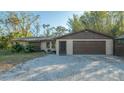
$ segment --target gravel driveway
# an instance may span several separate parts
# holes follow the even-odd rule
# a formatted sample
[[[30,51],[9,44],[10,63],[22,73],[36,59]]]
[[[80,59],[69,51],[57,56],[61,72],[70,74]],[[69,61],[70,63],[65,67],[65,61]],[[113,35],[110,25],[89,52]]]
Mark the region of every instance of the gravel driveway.
[[[0,80],[32,80],[30,81],[42,80],[46,81],[47,80],[62,80],[66,81],[71,80],[108,80],[124,80],[124,60],[121,59],[117,57],[101,55],[86,55],[68,56],[63,56],[51,55],[47,55],[47,56],[36,58],[33,60],[27,61],[26,63],[17,65],[17,66],[13,68],[9,71],[1,75],[0,76]]]

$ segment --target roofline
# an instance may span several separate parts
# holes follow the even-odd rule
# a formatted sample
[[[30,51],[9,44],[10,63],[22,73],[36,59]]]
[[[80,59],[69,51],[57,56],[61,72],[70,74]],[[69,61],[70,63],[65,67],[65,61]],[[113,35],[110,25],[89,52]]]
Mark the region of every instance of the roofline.
[[[38,39],[37,38],[40,38],[40,37],[26,37],[22,38],[18,38],[12,40],[14,41],[18,41],[27,42],[32,42],[35,41],[33,42],[39,41],[37,42],[42,41],[50,41],[54,39],[55,38],[44,38]],[[32,38],[36,38],[35,40]]]
[[[124,40],[124,35],[122,35],[116,38],[114,39],[119,40]]]
[[[12,40],[14,41],[27,42],[35,42],[48,41],[52,41],[52,39],[50,40]]]
[[[115,40],[124,40],[124,38],[115,38]]]
[[[80,33],[84,31],[88,31],[98,34],[106,36],[104,37],[108,37],[112,39],[113,39],[115,38],[111,36],[104,33],[103,33],[89,29],[86,29],[76,32],[69,33],[65,35],[58,37],[55,39],[60,39],[67,36],[75,34]]]

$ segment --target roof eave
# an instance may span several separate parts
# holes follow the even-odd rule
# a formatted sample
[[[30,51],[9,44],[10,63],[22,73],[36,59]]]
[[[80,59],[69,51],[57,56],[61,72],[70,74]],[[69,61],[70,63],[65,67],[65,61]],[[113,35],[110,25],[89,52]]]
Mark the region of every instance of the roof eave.
[[[65,35],[58,37],[55,39],[60,39],[69,35],[75,34],[78,33],[85,31],[88,31],[93,32],[98,34],[103,35],[112,39],[114,39],[114,37],[109,35],[107,35],[103,33],[95,31],[89,29],[86,29],[76,32],[69,33]]]

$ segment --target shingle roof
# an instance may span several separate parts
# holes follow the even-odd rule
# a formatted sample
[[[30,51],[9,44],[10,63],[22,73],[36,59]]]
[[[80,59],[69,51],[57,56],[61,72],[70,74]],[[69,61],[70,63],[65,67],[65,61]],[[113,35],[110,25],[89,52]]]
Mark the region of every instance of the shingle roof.
[[[27,37],[25,38],[18,38],[13,40],[16,41],[23,41],[27,42],[32,41],[43,41],[52,40],[54,38],[48,37]]]
[[[56,39],[60,39],[60,38],[64,37],[75,34],[80,33],[85,31],[89,31],[95,33],[108,37],[113,39],[113,37],[104,33],[96,31],[89,29],[85,29],[77,32],[72,32],[59,37],[56,37]]]

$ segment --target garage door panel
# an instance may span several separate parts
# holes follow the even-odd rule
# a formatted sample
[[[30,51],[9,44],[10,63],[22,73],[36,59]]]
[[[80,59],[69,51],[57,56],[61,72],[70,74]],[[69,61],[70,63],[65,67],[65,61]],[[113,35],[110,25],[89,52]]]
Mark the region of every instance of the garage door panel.
[[[105,54],[105,42],[103,41],[74,41],[73,44],[73,53],[76,54]]]

